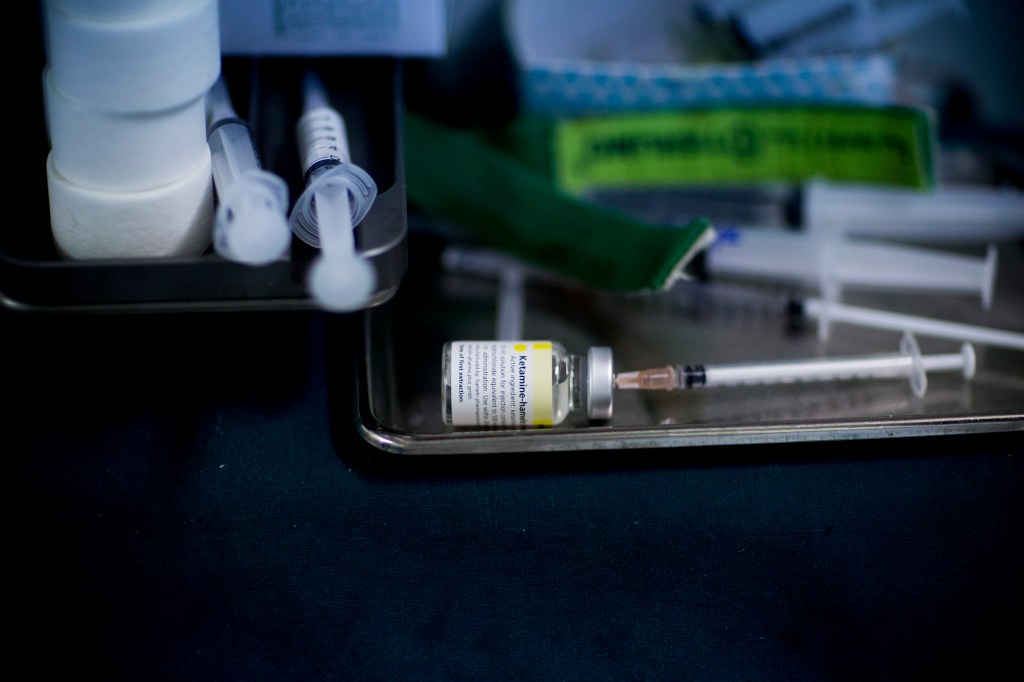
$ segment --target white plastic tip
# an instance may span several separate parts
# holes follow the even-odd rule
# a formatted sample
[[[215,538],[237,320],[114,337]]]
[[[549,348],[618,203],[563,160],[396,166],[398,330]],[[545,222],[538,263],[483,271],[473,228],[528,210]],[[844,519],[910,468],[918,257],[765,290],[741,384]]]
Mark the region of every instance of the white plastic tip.
[[[364,308],[369,301],[376,287],[376,271],[370,263],[357,256],[341,258],[331,258],[321,254],[312,265],[308,277],[308,287],[321,307],[332,312],[350,312]]]
[[[260,171],[249,173],[226,192],[217,209],[213,241],[215,250],[224,257],[237,262],[255,266],[265,265],[285,255],[289,249],[292,235],[287,216],[287,187],[279,177]]]
[[[232,260],[254,266],[266,265],[282,257],[288,250],[291,238],[290,229],[283,215],[261,211],[236,215],[234,220],[220,228],[220,238],[214,243],[220,254]]]

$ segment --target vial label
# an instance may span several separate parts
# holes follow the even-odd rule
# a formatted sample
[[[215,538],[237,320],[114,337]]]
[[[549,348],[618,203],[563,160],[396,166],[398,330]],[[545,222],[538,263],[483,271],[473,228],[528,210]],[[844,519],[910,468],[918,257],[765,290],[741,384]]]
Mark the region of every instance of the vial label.
[[[552,380],[552,343],[545,341],[457,341],[452,343],[449,368],[451,389],[452,423],[457,426],[526,427],[553,425]]]

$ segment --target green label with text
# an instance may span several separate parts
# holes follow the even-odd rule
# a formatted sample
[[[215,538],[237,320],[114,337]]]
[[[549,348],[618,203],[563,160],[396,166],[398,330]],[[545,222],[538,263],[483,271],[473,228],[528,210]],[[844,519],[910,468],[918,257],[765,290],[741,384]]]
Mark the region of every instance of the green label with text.
[[[839,182],[878,183],[912,187],[931,187],[934,178],[933,157],[934,134],[932,118],[925,110],[908,107],[838,106],[818,107],[799,106],[783,107],[776,106],[606,115],[560,120],[555,129],[554,150],[556,179],[562,189],[575,194],[598,189],[633,189],[696,185],[754,184],[768,182],[802,182],[816,177]]]

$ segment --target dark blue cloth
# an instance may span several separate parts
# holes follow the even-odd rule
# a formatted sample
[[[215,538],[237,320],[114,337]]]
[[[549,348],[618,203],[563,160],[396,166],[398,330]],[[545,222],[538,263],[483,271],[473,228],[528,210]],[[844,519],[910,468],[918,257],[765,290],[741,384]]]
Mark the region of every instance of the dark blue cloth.
[[[39,672],[55,666],[108,680],[685,680],[834,680],[987,678],[1018,664],[1021,648],[1024,505],[1020,437],[965,437],[576,455],[408,458],[385,454],[363,443],[352,426],[351,387],[354,326],[308,312],[223,315],[0,317],[5,360],[4,460],[13,465],[9,525],[9,661]]]

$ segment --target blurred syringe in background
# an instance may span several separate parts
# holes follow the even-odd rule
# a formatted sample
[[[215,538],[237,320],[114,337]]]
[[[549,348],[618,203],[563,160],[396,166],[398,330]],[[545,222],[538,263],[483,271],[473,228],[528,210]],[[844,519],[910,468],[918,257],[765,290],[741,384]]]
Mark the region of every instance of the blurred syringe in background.
[[[298,122],[296,132],[306,186],[291,213],[290,222],[292,231],[306,243],[321,250],[307,274],[307,287],[323,309],[335,312],[355,311],[366,306],[374,293],[377,280],[376,269],[357,250],[354,229],[367,214],[377,195],[376,184],[366,171],[351,162],[344,119],[330,104],[323,83],[315,73],[306,72],[303,83],[303,112]]]
[[[909,244],[940,246],[985,244],[995,242],[1017,242],[1024,238],[1024,192],[1017,188],[961,184],[940,184],[930,190],[834,182],[817,179],[806,184],[800,191],[799,206],[800,220],[807,233],[878,239]]]
[[[222,75],[209,90],[206,97],[207,134],[212,160],[212,172],[218,203],[215,219],[213,245],[218,254],[231,260],[255,266],[265,265],[283,256],[288,250],[292,238],[287,219],[288,205],[288,187],[280,177],[262,169],[247,123],[238,116],[232,104],[225,81]]]
[[[984,257],[869,239],[854,239],[840,233],[829,233],[771,227],[717,227],[715,241],[704,254],[705,269],[710,277],[733,277],[755,281],[778,281],[816,287],[822,297],[841,298],[843,290],[848,288],[928,294],[943,293],[958,293],[978,296],[984,310],[992,308],[997,267],[997,250],[995,244],[989,244]]]

